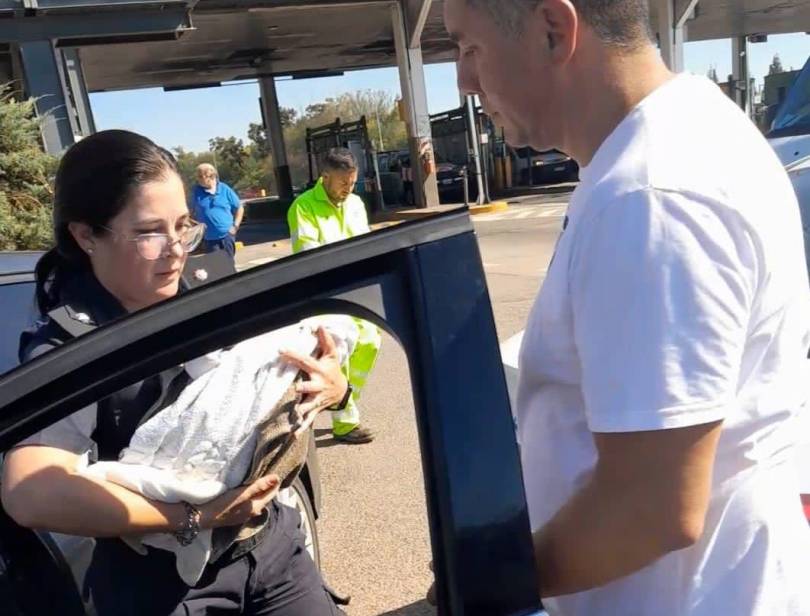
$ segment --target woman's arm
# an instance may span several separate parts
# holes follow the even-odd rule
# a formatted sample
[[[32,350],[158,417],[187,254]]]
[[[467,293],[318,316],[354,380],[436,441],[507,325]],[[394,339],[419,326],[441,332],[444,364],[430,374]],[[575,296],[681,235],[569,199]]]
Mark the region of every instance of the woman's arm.
[[[184,506],[154,501],[113,483],[84,476],[77,472],[80,456],[58,448],[42,446],[21,446],[10,451],[5,458],[2,483],[2,504],[7,513],[19,524],[26,527],[81,536],[112,537],[159,532],[174,532],[183,528],[187,518]],[[262,477],[252,484],[229,491],[199,508],[201,513],[200,527],[207,528],[240,524],[259,514],[275,495],[279,484],[277,476]]]

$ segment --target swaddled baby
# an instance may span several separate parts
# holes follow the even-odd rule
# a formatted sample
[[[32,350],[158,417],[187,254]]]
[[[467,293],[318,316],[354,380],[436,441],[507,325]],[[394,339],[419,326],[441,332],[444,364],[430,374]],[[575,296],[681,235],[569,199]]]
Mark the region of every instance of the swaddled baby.
[[[292,434],[302,421],[295,408],[294,382],[299,370],[285,363],[278,355],[281,348],[311,356],[317,345],[316,327],[323,325],[334,340],[342,363],[351,353],[357,338],[357,329],[352,319],[337,316],[309,320],[241,342],[230,349],[212,353],[187,363],[184,368],[193,379],[176,401],[139,426],[118,462],[99,462],[86,467],[84,473],[119,484],[148,498],[164,502],[202,504],[247,481],[271,472],[280,475],[283,487],[292,482],[306,458],[307,438],[295,439]],[[147,545],[176,552],[179,574],[186,584],[193,586],[199,579],[211,553],[211,530],[202,530],[191,545],[182,547],[171,534],[152,534],[126,541],[139,552]]]

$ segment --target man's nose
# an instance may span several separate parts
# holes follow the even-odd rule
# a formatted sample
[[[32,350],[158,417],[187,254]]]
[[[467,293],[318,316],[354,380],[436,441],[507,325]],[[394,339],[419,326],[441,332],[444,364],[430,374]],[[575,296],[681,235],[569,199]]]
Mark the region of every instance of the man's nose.
[[[476,70],[472,61],[462,56],[457,63],[457,76],[458,88],[461,93],[466,96],[483,94],[481,89]]]

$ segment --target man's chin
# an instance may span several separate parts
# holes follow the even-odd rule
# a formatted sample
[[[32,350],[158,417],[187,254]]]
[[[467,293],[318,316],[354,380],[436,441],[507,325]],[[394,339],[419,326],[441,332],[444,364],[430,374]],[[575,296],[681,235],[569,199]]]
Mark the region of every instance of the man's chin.
[[[534,138],[525,131],[507,127],[504,130],[505,139],[509,146],[516,149],[521,148],[530,147],[539,152],[555,149],[555,146],[545,143],[539,139]]]
[[[521,148],[530,146],[528,135],[526,135],[524,131],[518,131],[511,127],[504,127],[504,136],[507,143],[514,148]]]

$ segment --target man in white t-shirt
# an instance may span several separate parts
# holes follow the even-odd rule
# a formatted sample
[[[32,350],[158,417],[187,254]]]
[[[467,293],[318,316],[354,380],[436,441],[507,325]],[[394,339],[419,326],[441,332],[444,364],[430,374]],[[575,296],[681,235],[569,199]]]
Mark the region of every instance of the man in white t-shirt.
[[[644,0],[445,0],[445,22],[459,49],[459,84],[463,91],[476,94],[512,145],[564,150],[580,163],[582,181],[571,200],[564,230],[524,336],[516,413],[541,594],[551,615],[765,616],[810,614],[810,532],[802,514],[792,459],[798,414],[807,392],[806,358],[810,341],[810,301],[798,205],[783,167],[751,122],[707,79],[669,73],[650,39],[648,6]]]

